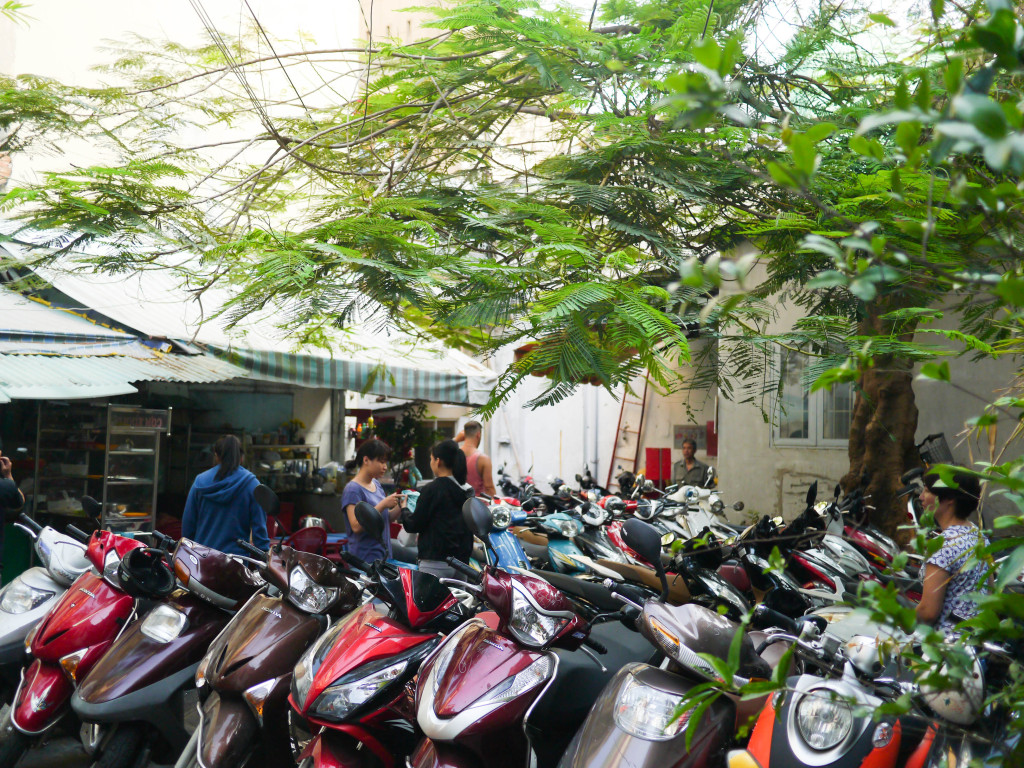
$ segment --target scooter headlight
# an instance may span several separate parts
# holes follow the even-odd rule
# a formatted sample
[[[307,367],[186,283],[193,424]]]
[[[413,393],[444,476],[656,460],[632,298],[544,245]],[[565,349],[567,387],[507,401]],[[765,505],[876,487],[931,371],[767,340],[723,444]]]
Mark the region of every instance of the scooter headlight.
[[[334,684],[325,689],[317,698],[311,708],[311,714],[322,719],[334,721],[341,721],[354,710],[371,699],[380,691],[402,675],[408,667],[408,659],[395,662],[393,658],[387,658],[382,663],[364,665],[354,673],[360,675],[357,679],[347,682]]]
[[[543,612],[535,605],[526,592],[519,585],[514,583],[512,593],[512,614],[509,624],[509,630],[523,643],[530,646],[541,647],[554,638],[568,624],[569,618],[551,616]]]
[[[817,750],[830,750],[844,741],[852,730],[853,722],[853,710],[849,703],[837,697],[836,693],[826,688],[818,688],[810,691],[802,697],[796,707],[796,721],[800,735],[809,746]]]
[[[651,741],[665,741],[673,738],[681,732],[689,720],[689,711],[677,712],[681,700],[679,695],[666,692],[640,683],[631,675],[617,696],[614,713],[614,718],[617,725],[632,736]]]
[[[0,591],[0,611],[10,614],[20,614],[25,613],[37,607],[55,595],[54,591],[41,590],[30,586],[19,580],[14,580]]]
[[[492,524],[496,530],[505,530],[511,525],[512,517],[510,509],[503,505],[492,506],[490,510]]]
[[[288,599],[299,608],[310,613],[325,613],[338,598],[340,594],[340,588],[334,587],[325,587],[315,582],[301,566],[297,566],[290,572],[289,581]]]
[[[573,520],[564,520],[559,523],[559,530],[562,536],[571,539],[575,537],[579,532],[579,524]]]
[[[328,629],[303,655],[294,668],[291,691],[295,706],[302,714],[305,710],[306,701],[315,676],[327,655],[340,635],[357,616],[366,616],[362,611],[354,611]]]
[[[178,637],[187,625],[187,618],[183,613],[168,605],[159,605],[147,615],[140,626],[140,631],[146,636],[160,643],[168,643]]]

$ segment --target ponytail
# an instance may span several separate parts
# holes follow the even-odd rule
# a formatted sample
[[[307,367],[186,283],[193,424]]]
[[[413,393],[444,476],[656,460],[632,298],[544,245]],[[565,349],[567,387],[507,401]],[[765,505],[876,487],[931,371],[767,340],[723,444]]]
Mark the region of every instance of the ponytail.
[[[454,440],[449,439],[438,443],[432,449],[432,455],[447,468],[451,470],[454,477],[460,484],[465,484],[467,480],[467,466],[465,454]]]
[[[225,435],[218,439],[214,446],[213,451],[219,462],[219,468],[215,478],[218,482],[231,474],[240,466],[242,454],[241,442],[235,435]]]

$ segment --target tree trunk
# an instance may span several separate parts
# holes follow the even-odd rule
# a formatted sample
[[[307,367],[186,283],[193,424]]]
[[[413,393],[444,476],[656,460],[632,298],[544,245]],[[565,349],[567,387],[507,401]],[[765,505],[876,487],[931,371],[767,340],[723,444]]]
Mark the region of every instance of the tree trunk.
[[[890,535],[896,535],[897,528],[906,522],[905,509],[895,496],[901,487],[900,477],[906,470],[921,464],[915,442],[918,414],[912,386],[912,363],[890,353],[874,357],[873,366],[862,373],[855,401],[849,443],[850,469],[840,482],[847,493],[860,486],[868,498],[867,504],[872,508],[869,519]],[[892,330],[880,316],[897,308],[892,304],[879,304],[872,302],[868,307],[868,313],[859,323],[858,334],[862,336],[889,336]],[[898,337],[903,341],[912,341],[913,329]]]

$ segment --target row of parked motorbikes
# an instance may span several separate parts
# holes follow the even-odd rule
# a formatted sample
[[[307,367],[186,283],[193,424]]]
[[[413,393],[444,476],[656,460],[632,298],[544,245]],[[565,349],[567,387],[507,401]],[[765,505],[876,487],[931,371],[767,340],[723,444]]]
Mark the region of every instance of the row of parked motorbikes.
[[[240,540],[249,557],[234,556],[157,533],[152,547],[110,531],[60,533],[21,515],[16,523],[32,536],[40,565],[0,590],[0,684],[7,707],[0,725],[0,768],[9,768],[58,731],[76,736],[100,768],[141,768],[152,761],[182,768],[248,766],[464,768],[634,766],[937,766],[965,751],[975,757],[1005,749],[1009,714],[986,704],[986,680],[999,680],[1013,660],[1013,648],[987,647],[976,675],[949,689],[931,690],[904,678],[887,642],[850,607],[869,582],[898,591],[909,606],[921,589],[914,570],[893,572],[896,544],[864,521],[866,500],[857,493],[819,503],[813,486],[801,515],[787,525],[767,517],[741,529],[728,523],[717,490],[689,486],[658,491],[640,477],[620,478],[620,494],[610,494],[584,474],[575,490],[558,480],[548,495],[531,483],[503,485],[500,499],[468,498],[462,514],[479,543],[473,564],[449,560],[456,578],[438,578],[399,561],[364,562],[346,553],[340,562],[276,543],[266,552]],[[389,535],[379,514],[366,504],[355,507],[362,528],[382,540]],[[910,699],[911,714],[873,717],[883,703]],[[261,485],[256,496],[271,517],[278,512],[275,494]],[[186,728],[186,702],[197,698],[198,727]],[[100,504],[85,498],[83,507],[97,517]]]

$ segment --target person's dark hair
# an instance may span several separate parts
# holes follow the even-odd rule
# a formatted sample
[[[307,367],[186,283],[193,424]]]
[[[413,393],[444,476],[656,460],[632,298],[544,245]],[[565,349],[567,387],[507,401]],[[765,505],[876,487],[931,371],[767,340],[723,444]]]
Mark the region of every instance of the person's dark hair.
[[[954,513],[957,518],[965,520],[978,508],[981,492],[981,485],[977,477],[965,473],[957,472],[952,476],[952,481],[958,487],[954,488],[939,484],[941,479],[939,474],[935,472],[929,472],[923,478],[926,486],[938,499],[943,500],[951,499],[955,502]]]
[[[480,422],[476,421],[468,421],[464,426],[463,431],[466,438],[474,437],[480,434],[482,430],[482,426]]]
[[[454,439],[449,439],[440,442],[433,446],[431,453],[438,460],[451,470],[455,479],[461,484],[467,483],[467,467],[465,454]]]
[[[231,474],[240,466],[242,455],[242,448],[240,440],[234,435],[223,435],[216,442],[213,449],[219,463],[219,467],[215,477],[218,482]]]
[[[373,460],[384,459],[388,459],[392,452],[390,446],[382,440],[376,438],[372,438],[363,443],[358,449],[355,458],[345,463],[346,469],[358,471],[362,467],[365,457]]]
[[[695,453],[698,447],[695,440],[691,438],[685,438],[682,442],[683,448],[688,444],[692,446]]]

